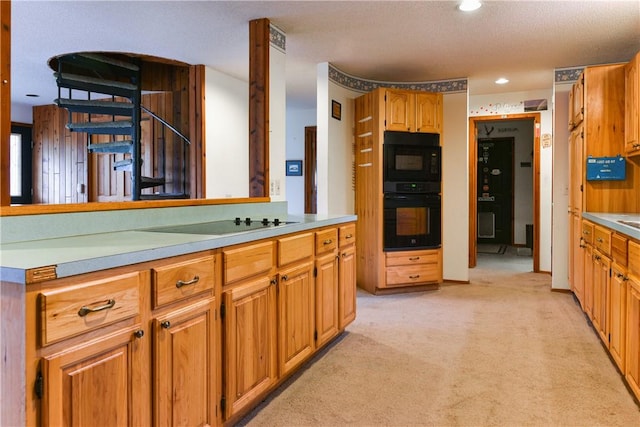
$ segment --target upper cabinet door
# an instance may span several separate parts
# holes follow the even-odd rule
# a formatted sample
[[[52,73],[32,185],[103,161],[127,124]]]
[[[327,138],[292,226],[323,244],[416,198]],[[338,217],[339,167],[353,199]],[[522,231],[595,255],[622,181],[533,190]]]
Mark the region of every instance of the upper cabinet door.
[[[406,91],[396,90],[387,90],[386,95],[385,110],[386,130],[399,131],[413,131],[415,124],[415,94]]]
[[[640,52],[625,66],[625,151],[628,156],[633,155],[640,155],[640,74],[639,70],[640,64]]]
[[[432,133],[442,133],[442,94],[438,93],[416,93],[415,110],[415,132]]]
[[[573,127],[577,126],[583,121],[584,117],[584,74],[581,74],[579,78],[573,86],[572,89],[572,95],[571,100],[572,104],[570,108],[570,113],[571,115],[570,120]]]

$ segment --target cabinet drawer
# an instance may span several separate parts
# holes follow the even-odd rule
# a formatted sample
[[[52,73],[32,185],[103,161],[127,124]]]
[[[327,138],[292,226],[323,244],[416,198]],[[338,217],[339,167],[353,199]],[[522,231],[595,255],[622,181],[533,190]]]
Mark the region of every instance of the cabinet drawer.
[[[280,266],[284,265],[313,256],[314,243],[313,234],[311,233],[306,233],[289,237],[278,239],[278,265]]]
[[[581,235],[584,241],[589,244],[593,244],[594,224],[588,221],[583,220],[582,223],[582,233]]]
[[[594,238],[593,245],[603,254],[609,256],[611,252],[611,231],[605,228],[599,226],[595,226],[594,231]]]
[[[343,226],[339,227],[338,231],[339,239],[339,247],[343,247],[355,243],[356,237],[355,231],[356,229],[355,224],[350,224]]]
[[[273,266],[274,258],[274,247],[273,242],[267,242],[249,245],[223,251],[225,284],[226,284],[264,272],[268,272]]]
[[[400,252],[392,253],[390,252],[386,253],[386,267],[426,264],[438,264],[439,259],[439,255],[438,251],[413,251],[409,252]]]
[[[437,263],[430,263],[426,264],[422,264],[386,267],[386,285],[391,286],[412,285],[410,284],[424,283],[439,282],[439,268]]]
[[[325,230],[319,231],[315,233],[315,245],[316,255],[332,251],[336,249],[338,244],[338,237],[336,228],[333,228]]]
[[[153,295],[154,307],[156,307],[183,299],[188,297],[214,288],[215,279],[215,262],[213,256],[205,256],[198,258],[184,261],[152,269],[153,287]]]
[[[613,261],[623,266],[627,266],[627,245],[628,239],[625,237],[615,233],[611,237],[611,254]]]
[[[41,344],[45,345],[117,322],[138,315],[140,311],[139,295],[140,291],[140,276],[138,271],[109,278],[92,281],[78,285],[41,292],[40,297],[41,319]]]
[[[630,273],[636,275],[634,276],[640,277],[640,243],[629,241],[628,246],[628,269]]]

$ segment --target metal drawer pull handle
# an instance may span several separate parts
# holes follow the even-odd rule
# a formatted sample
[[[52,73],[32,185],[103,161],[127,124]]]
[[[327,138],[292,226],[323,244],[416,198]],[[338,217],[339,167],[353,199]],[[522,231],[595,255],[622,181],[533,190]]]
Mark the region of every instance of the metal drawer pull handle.
[[[409,260],[411,261],[418,260],[421,258],[418,256],[416,257],[410,257]]]
[[[600,243],[604,242],[603,241],[603,239],[601,238],[597,238],[596,241]]]
[[[353,237],[353,235],[351,234],[349,234],[344,237],[347,239],[349,239]]]
[[[282,276],[282,280],[285,281],[289,280],[288,279],[288,274],[287,276],[286,274]]]
[[[169,322],[168,320],[160,323],[160,326],[165,329],[169,329],[171,326],[170,320]]]
[[[182,286],[191,285],[197,283],[199,280],[199,276],[196,275],[192,280],[188,281],[184,282],[186,281],[178,280],[176,283],[176,288],[181,288]]]
[[[326,245],[330,244],[332,243],[332,239],[328,239],[324,241],[323,244]]]
[[[420,277],[420,275],[410,275],[409,278],[412,279],[416,279]]]
[[[112,308],[115,304],[117,302],[113,299],[109,299],[106,304],[98,306],[94,308],[93,308],[86,306],[82,306],[80,310],[78,312],[79,317],[83,317],[90,313],[104,310]]]
[[[588,235],[591,233],[589,231],[585,230],[583,232],[584,235]]]

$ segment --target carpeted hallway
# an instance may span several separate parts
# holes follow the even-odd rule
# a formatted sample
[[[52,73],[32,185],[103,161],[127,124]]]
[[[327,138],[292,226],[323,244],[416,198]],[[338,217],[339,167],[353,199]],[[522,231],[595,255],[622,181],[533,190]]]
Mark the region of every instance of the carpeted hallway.
[[[358,317],[339,340],[318,356],[238,424],[252,426],[337,426],[342,425],[381,426],[640,426],[640,409],[571,294],[551,291],[549,275],[530,273],[525,260],[513,260],[522,263],[506,265],[502,259],[481,256],[478,267],[470,271],[470,285],[444,285],[439,291],[376,297],[361,291],[358,295]]]

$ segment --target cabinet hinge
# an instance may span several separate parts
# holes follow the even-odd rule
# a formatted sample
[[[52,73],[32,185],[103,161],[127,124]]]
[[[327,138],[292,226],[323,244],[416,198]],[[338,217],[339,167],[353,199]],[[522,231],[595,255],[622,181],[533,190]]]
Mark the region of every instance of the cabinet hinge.
[[[44,379],[42,374],[41,371],[38,371],[34,385],[34,392],[36,396],[38,399],[42,399],[44,394]]]
[[[314,267],[313,276],[316,277],[317,277],[317,267]]]
[[[222,321],[225,317],[226,312],[225,308],[225,304],[223,302],[220,307],[220,318]]]
[[[225,396],[222,396],[220,403],[221,414],[222,413],[224,415],[226,407],[226,401]]]
[[[318,335],[317,330],[314,330],[314,341],[317,341],[318,337]]]
[[[581,184],[580,187],[580,191],[583,192],[583,184]]]

